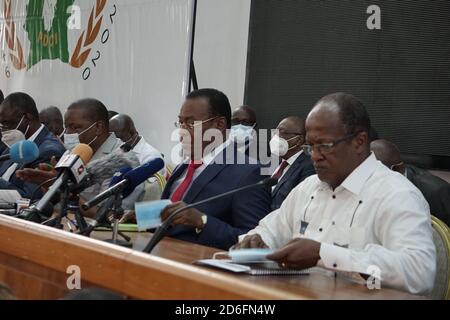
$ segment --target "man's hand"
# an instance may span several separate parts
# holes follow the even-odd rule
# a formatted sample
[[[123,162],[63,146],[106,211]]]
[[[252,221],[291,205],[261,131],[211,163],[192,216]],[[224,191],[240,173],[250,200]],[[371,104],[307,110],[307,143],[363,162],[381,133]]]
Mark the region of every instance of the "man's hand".
[[[57,162],[55,158],[56,157],[52,157],[50,165],[45,163],[40,163],[37,169],[27,168],[23,169],[16,172],[16,176],[20,179],[29,182],[39,185],[46,181],[57,177],[58,172],[54,168]],[[53,183],[49,181],[49,184],[43,187],[47,187]]]
[[[320,251],[321,243],[308,239],[293,239],[285,246],[272,254],[267,256],[267,259],[276,261],[284,268],[300,269],[304,269],[316,266],[317,263],[320,259]]]
[[[198,210],[194,208],[190,208],[180,213],[176,216],[172,222],[172,226],[180,225],[184,225],[189,227],[202,229],[204,227],[203,222],[201,218],[203,214]],[[175,202],[177,203],[170,204],[162,211],[161,215],[161,219],[163,222],[168,219],[171,214],[177,210],[186,206],[185,202]]]
[[[268,247],[259,234],[254,234],[252,235],[246,236],[242,241],[236,244],[232,247],[231,248],[232,250],[248,248],[268,248]]]

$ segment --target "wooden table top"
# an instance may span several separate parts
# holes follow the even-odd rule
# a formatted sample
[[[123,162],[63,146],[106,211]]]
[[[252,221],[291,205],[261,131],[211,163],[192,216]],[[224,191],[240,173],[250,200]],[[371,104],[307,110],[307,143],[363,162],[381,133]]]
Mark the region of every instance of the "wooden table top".
[[[192,264],[195,260],[211,258],[213,254],[220,250],[173,239],[165,238],[155,248],[152,254],[140,252],[150,239],[151,233],[129,233],[135,248],[130,249],[100,241],[111,236],[111,232],[93,232],[94,239],[5,216],[0,216],[0,280],[12,286],[26,298],[39,298],[44,295],[51,299],[58,296],[50,291],[56,288],[62,292],[66,290],[67,268],[73,265],[80,266],[82,280],[89,284],[112,290],[137,299],[353,299],[420,299],[420,297],[386,288],[379,290],[370,290],[365,286],[340,277],[331,277],[321,272],[298,276],[256,276],[237,274]],[[29,282],[34,282],[35,292],[29,292],[29,285],[21,279],[26,276]],[[42,287],[48,287],[47,293],[43,291]]]
[[[315,272],[308,275],[284,276],[255,276],[244,274],[234,274],[226,271],[195,265],[195,267],[203,270],[229,278],[232,281],[240,281],[257,285],[272,290],[287,299],[403,299],[422,299],[422,297],[411,295],[410,294],[386,288],[382,288],[382,290],[370,290],[365,286],[354,282],[348,279],[340,277],[333,277],[325,272]],[[152,255],[192,265],[195,260],[212,258],[214,253],[222,251],[218,249],[190,243],[167,237],[153,249]],[[133,244],[133,249],[141,252],[151,238],[152,233],[147,233],[129,232],[131,233],[124,233],[130,237]],[[98,231],[93,233],[92,237],[102,240],[111,238],[111,232]]]

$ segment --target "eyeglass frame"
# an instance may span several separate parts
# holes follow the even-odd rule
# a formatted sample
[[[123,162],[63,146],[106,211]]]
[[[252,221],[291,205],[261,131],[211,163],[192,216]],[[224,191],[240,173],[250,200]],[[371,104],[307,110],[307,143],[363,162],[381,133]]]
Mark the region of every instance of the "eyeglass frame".
[[[312,144],[306,144],[302,145],[302,149],[306,155],[311,156],[315,148],[317,148],[317,149],[321,155],[327,154],[331,153],[332,149],[333,148],[337,145],[348,140],[353,138],[357,136],[361,131],[354,133],[328,143],[315,144],[311,145]],[[324,152],[321,149],[326,146],[329,150]]]
[[[185,129],[182,127],[186,127],[186,129],[191,130],[195,128],[196,126],[201,125],[205,123],[213,120],[220,117],[221,116],[217,116],[204,120],[197,120],[192,123],[188,123],[177,121],[174,122],[174,126],[178,129]]]

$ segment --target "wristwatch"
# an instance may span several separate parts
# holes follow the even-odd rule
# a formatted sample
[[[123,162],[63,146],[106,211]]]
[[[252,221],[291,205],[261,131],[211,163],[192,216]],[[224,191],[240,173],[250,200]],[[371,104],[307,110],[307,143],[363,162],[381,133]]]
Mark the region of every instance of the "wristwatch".
[[[200,234],[205,226],[207,222],[207,215],[203,214],[202,215],[201,217],[203,226],[200,228],[195,228],[195,232],[198,234]]]

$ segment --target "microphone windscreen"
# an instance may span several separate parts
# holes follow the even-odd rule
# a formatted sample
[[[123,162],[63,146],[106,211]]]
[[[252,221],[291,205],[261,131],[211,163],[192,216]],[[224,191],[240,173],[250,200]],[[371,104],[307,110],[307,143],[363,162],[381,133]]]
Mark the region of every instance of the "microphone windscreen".
[[[117,171],[124,167],[129,167],[133,168],[139,165],[137,157],[134,153],[124,153],[119,149],[101,158],[95,160],[88,163],[87,167],[87,171],[93,184],[102,184],[106,180],[110,179]]]
[[[11,146],[10,151],[10,159],[14,162],[20,164],[25,164],[30,163],[36,160],[39,156],[39,149],[35,143],[27,140],[23,140],[16,143]]]
[[[113,175],[109,185],[109,187],[113,186],[118,183],[124,179],[124,175],[128,172],[132,170],[132,168],[130,167],[123,167],[120,169]]]
[[[93,155],[93,151],[91,147],[86,144],[79,144],[72,150],[72,154],[78,155],[81,160],[82,160],[84,164],[87,164],[89,162]]]
[[[164,166],[164,161],[160,158],[156,158],[143,165],[136,168],[132,170],[125,174],[124,178],[129,181],[127,188],[124,189],[123,194],[124,198],[128,196],[135,188],[149,178],[154,174],[161,170]]]

